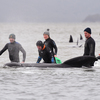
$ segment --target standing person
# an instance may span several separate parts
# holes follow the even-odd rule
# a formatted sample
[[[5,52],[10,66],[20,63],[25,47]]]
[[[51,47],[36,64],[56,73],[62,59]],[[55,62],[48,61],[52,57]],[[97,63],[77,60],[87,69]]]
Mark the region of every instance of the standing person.
[[[46,30],[43,34],[45,41],[44,42],[45,46],[50,48],[52,50],[54,58],[55,57],[57,56],[57,47],[55,41],[50,38],[49,28],[48,30],[47,28],[47,32]]]
[[[43,57],[44,63],[54,63],[54,59],[52,51],[51,52],[50,48],[46,47],[42,41],[38,41],[36,44],[37,48],[38,48],[39,56],[37,62],[37,63],[41,63],[40,62]]]
[[[19,43],[15,41],[16,38],[14,34],[10,34],[9,37],[10,43],[7,43],[4,48],[0,51],[0,55],[8,49],[9,54],[9,58],[11,62],[19,62],[19,52],[20,50],[23,54],[23,59],[22,63],[24,63],[26,58],[26,53],[22,46],[21,47],[21,43],[20,45]]]
[[[91,36],[91,29],[90,28],[86,28],[84,31],[84,34],[86,38],[84,52],[84,56],[87,55],[96,57],[95,56],[95,42],[93,38]],[[94,65],[94,61],[91,65],[92,67]]]

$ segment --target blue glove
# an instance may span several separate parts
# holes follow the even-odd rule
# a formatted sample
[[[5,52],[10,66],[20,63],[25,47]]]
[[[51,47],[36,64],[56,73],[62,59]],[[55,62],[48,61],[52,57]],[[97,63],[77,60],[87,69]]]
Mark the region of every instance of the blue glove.
[[[55,62],[54,57],[52,57],[51,62],[54,63]]]
[[[37,62],[38,64],[40,62],[42,58],[39,56]]]

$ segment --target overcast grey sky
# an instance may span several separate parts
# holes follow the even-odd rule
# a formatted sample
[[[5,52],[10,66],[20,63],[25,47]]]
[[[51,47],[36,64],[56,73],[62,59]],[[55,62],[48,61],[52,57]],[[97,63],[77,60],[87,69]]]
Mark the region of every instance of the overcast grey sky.
[[[0,22],[79,22],[83,21],[86,16],[93,14],[100,14],[100,0],[0,0]]]

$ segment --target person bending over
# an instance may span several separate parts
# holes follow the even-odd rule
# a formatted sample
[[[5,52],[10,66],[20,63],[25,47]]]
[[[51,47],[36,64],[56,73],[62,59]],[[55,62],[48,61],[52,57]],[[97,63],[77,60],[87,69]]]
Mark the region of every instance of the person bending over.
[[[38,48],[39,56],[37,62],[37,63],[41,63],[40,62],[43,57],[44,63],[54,63],[54,59],[52,51],[51,52],[50,48],[46,47],[42,41],[38,41],[36,44],[37,48]]]

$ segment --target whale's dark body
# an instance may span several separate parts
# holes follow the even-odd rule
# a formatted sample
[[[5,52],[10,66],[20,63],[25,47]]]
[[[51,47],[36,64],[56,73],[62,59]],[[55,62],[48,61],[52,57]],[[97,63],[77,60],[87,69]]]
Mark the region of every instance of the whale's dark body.
[[[17,63],[15,62],[7,63],[3,66],[16,67],[34,67],[45,68],[49,68],[47,67],[52,68],[81,68],[83,66],[90,67],[90,63],[93,62],[97,61],[97,58],[90,56],[81,56],[79,57],[73,58],[64,62],[65,63],[59,64],[45,63],[38,63],[40,64],[34,63]]]

